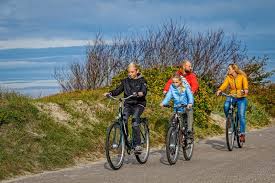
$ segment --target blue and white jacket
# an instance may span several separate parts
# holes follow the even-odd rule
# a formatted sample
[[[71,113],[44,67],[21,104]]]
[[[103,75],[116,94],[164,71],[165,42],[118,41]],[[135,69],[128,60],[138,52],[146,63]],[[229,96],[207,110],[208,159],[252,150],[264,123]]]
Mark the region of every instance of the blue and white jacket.
[[[169,89],[169,90],[166,95],[163,101],[162,102],[163,105],[168,105],[170,100],[173,99],[174,101],[174,107],[183,104],[185,105],[190,104],[194,104],[194,98],[189,86],[185,85],[185,89],[181,94],[177,87],[173,84],[172,84]],[[183,112],[183,110],[181,109],[179,109],[179,112]],[[174,109],[175,111],[175,108]]]

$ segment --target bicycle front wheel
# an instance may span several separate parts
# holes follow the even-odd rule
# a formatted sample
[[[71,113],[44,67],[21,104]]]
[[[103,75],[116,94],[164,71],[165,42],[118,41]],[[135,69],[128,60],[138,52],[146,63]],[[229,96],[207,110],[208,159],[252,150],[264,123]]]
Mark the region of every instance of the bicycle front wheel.
[[[226,139],[227,147],[229,151],[232,151],[234,146],[234,140],[235,136],[234,127],[234,120],[232,116],[230,115],[229,114],[226,120]]]
[[[168,130],[166,140],[166,151],[167,159],[170,165],[171,165],[175,164],[178,158],[179,152],[179,137],[178,128],[174,126],[171,126]]]
[[[150,148],[149,147],[149,129],[146,123],[145,122],[141,122],[140,127],[140,133],[141,141],[142,151],[140,153],[136,154],[135,154],[137,161],[141,164],[143,164],[147,162],[149,155]]]
[[[105,146],[106,157],[109,164],[112,169],[117,170],[123,165],[124,154],[125,150],[125,143],[122,131],[121,130],[119,123],[113,123],[107,130],[107,134]]]

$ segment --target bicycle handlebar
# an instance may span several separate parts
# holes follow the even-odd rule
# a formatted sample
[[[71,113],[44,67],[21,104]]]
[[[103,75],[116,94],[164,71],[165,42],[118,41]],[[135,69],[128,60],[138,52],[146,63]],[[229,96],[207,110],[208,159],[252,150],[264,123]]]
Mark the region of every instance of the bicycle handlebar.
[[[114,100],[116,100],[123,101],[133,97],[138,97],[138,95],[137,94],[133,94],[129,96],[124,98],[122,97],[123,98],[118,98],[114,97],[110,94],[109,94],[105,97],[110,98]]]
[[[238,95],[236,94],[228,94],[221,92],[221,94],[219,95],[229,97],[234,97]]]
[[[232,97],[236,97],[239,95],[235,94],[227,94],[223,92],[222,93],[221,91],[220,96]],[[241,94],[244,95],[244,90],[241,90]]]
[[[179,104],[181,105],[173,106],[169,105],[165,105],[162,107],[173,108],[171,107],[182,108],[180,107],[186,108],[188,106],[184,104]]]

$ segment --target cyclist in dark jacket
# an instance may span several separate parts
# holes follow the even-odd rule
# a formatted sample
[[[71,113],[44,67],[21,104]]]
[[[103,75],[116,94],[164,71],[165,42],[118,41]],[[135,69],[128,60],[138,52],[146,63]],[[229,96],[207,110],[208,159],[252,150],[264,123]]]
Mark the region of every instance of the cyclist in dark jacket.
[[[109,92],[104,94],[105,96],[108,95],[116,96],[124,92],[124,96],[125,98],[133,94],[137,96],[135,96],[128,99],[124,102],[124,110],[123,117],[127,124],[129,116],[131,115],[133,115],[132,120],[132,126],[134,139],[134,143],[133,141],[135,151],[140,151],[143,149],[140,145],[141,141],[140,136],[140,126],[139,128],[140,121],[140,117],[144,110],[146,105],[146,100],[147,88],[146,83],[147,83],[145,79],[139,71],[138,65],[134,63],[130,63],[128,67],[128,77],[122,80],[120,85],[115,89]]]

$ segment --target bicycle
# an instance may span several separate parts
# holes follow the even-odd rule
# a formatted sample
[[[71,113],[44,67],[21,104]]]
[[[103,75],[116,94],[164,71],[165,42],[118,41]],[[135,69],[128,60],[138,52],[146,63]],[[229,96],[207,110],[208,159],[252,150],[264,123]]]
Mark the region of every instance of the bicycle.
[[[117,170],[121,168],[124,162],[125,148],[129,156],[134,151],[133,140],[134,138],[132,132],[128,140],[128,132],[125,120],[123,118],[123,107],[124,101],[132,97],[136,97],[138,95],[131,95],[125,98],[115,98],[110,95],[106,97],[119,101],[119,108],[117,117],[115,121],[108,127],[107,132],[105,147],[105,149],[107,160],[110,166],[113,170]],[[148,160],[149,154],[149,135],[148,120],[145,118],[141,118],[140,124],[140,128],[141,144],[143,151],[139,152],[140,153],[135,153],[135,157],[140,164],[144,164]]]
[[[178,158],[180,146],[182,146],[184,158],[188,161],[191,160],[193,154],[194,144],[194,139],[189,137],[187,139],[187,131],[188,127],[187,120],[187,115],[185,112],[182,120],[180,117],[179,109],[183,107],[185,111],[187,106],[188,105],[180,105],[175,107],[176,111],[174,112],[172,117],[171,119],[171,123],[166,136],[166,151],[167,159],[170,165],[171,165],[175,164]],[[163,107],[167,107],[171,108],[171,106],[167,105]]]
[[[237,103],[232,101],[236,98],[232,95],[229,95],[225,93],[221,93],[222,96],[230,97],[230,105],[228,113],[226,120],[226,139],[227,147],[229,151],[232,151],[234,147],[234,141],[237,141],[238,147],[241,148],[243,147],[243,142],[240,141],[240,121],[238,118],[238,116]]]

